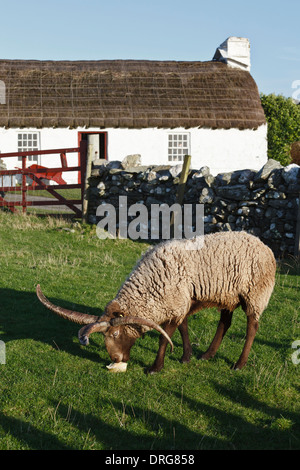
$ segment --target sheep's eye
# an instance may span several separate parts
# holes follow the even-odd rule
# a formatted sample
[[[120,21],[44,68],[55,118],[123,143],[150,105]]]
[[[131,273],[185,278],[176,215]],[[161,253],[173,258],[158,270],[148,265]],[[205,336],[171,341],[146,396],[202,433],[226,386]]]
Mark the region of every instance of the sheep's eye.
[[[113,337],[117,337],[119,335],[119,331],[118,330],[114,332],[113,333]]]

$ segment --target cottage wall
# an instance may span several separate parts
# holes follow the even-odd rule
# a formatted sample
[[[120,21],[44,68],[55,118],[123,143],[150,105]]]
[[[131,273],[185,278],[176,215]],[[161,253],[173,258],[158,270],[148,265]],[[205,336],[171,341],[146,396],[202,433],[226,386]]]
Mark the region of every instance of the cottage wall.
[[[107,153],[109,161],[121,160],[128,155],[135,154],[141,154],[141,165],[148,165],[176,164],[179,162],[168,162],[168,134],[177,134],[187,133],[189,137],[189,152],[192,156],[191,168],[198,169],[204,166],[209,166],[213,175],[223,172],[250,168],[256,171],[267,162],[267,125],[262,125],[256,130],[220,129],[196,128],[186,129],[182,128],[168,129],[151,128],[143,129],[125,129],[111,128],[107,129],[91,128],[87,129],[81,128],[74,129],[54,128],[36,129],[32,128],[16,129],[0,129],[0,151],[4,153],[17,151],[18,145],[18,132],[39,132],[39,148],[43,150],[59,148],[78,147],[78,132],[107,132]],[[50,167],[60,166],[60,158],[58,153],[57,155],[46,155],[39,157],[38,163],[43,166]],[[5,161],[9,170],[22,165],[17,157]],[[67,154],[68,166],[78,166],[78,154]],[[70,183],[77,182],[77,172],[64,173],[63,178]]]

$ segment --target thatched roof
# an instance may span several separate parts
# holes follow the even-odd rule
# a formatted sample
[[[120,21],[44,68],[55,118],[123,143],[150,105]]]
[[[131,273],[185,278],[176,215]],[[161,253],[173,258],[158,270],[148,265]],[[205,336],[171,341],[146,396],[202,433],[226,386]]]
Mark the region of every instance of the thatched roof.
[[[237,128],[256,128],[265,122],[265,118],[256,84],[249,72],[229,67],[225,64],[214,61],[208,62],[140,61],[128,60],[100,61],[40,61],[0,60],[0,80],[4,82],[6,89],[6,104],[0,104],[0,127],[93,127],[108,128],[112,127],[131,128],[161,127],[168,128],[180,127]]]

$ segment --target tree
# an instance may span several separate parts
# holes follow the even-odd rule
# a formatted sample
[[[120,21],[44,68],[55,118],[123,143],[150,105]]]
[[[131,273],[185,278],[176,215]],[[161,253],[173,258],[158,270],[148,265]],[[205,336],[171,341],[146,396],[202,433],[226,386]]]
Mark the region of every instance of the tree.
[[[287,98],[281,95],[270,94],[268,95],[261,94],[261,101],[265,114],[268,125],[268,157],[279,161],[282,165],[286,166],[291,162],[290,151],[292,143],[296,141],[300,141],[300,105],[296,105],[291,98]]]

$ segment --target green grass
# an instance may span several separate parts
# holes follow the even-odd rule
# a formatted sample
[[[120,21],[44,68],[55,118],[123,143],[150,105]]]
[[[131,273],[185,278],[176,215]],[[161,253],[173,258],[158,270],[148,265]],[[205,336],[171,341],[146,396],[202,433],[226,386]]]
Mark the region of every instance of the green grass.
[[[99,314],[113,296],[147,245],[126,240],[98,240],[94,228],[56,218],[41,218],[0,213],[1,270],[0,338],[6,345],[6,364],[0,364],[0,449],[76,449],[123,450],[145,449],[152,450],[243,449],[300,449],[299,396],[299,366],[292,363],[292,342],[300,339],[299,322],[299,296],[300,272],[299,263],[291,261],[283,264],[277,274],[276,287],[268,308],[264,313],[246,368],[241,371],[231,371],[231,366],[240,355],[245,338],[246,318],[240,309],[235,312],[232,325],[214,359],[206,362],[197,360],[197,356],[205,350],[214,335],[218,319],[217,310],[205,310],[190,319],[189,326],[194,352],[190,365],[179,362],[182,352],[180,336],[177,331],[173,337],[175,348],[173,355],[167,353],[164,371],[153,376],[146,375],[145,370],[154,360],[158,345],[158,334],[152,331],[132,347],[131,359],[126,374],[110,374],[105,367],[110,362],[101,334],[92,335],[89,347],[80,346],[77,338],[78,326],[59,318],[44,308],[35,297],[35,285],[40,283],[46,295],[55,303],[84,312]]]
[[[54,185],[50,188],[52,189],[65,198],[70,200],[72,199],[76,199],[80,200],[81,198],[81,190],[80,188],[68,189],[60,189],[56,190]],[[30,190],[26,193],[29,195],[49,198],[53,198],[56,199],[49,191],[45,190]]]

